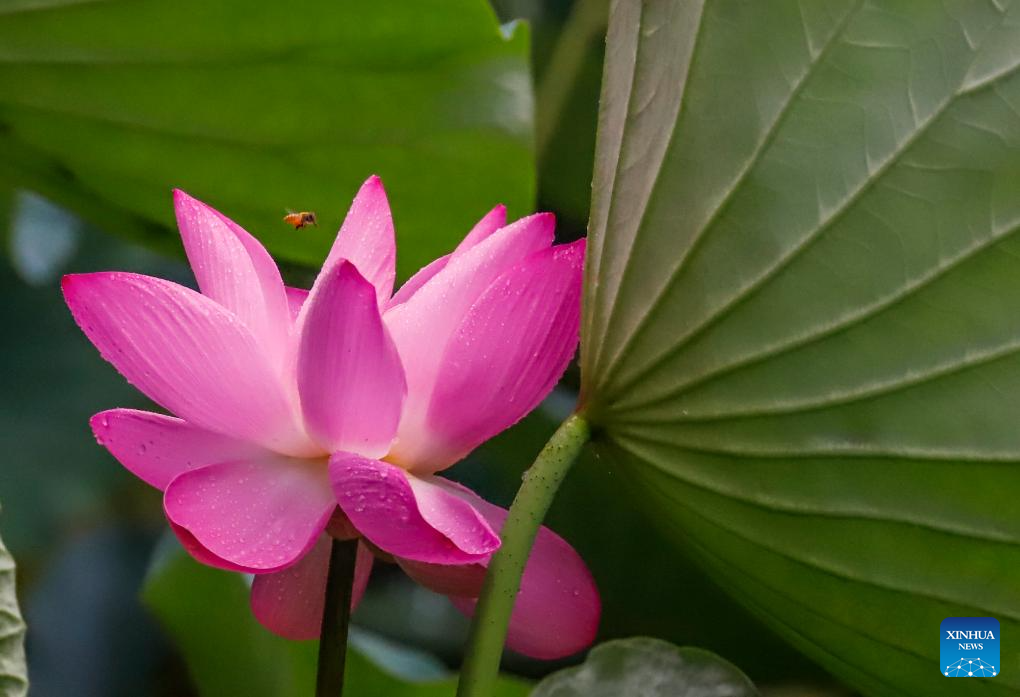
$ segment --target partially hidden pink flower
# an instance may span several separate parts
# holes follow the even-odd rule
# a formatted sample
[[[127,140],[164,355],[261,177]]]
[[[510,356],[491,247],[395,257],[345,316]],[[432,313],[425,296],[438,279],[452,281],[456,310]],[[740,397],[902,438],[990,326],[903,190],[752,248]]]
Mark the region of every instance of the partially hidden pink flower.
[[[388,203],[380,180],[373,176],[361,187],[311,291],[285,287],[273,259],[253,236],[213,209],[177,190],[173,198],[183,243],[201,292],[153,277],[117,272],[65,276],[62,290],[77,323],[100,352],[138,389],[175,416],[119,408],[99,413],[90,421],[97,439],[132,473],[163,491],[166,518],[188,552],[207,565],[255,574],[251,597],[254,614],[267,628],[290,639],[318,637],[331,537],[360,538],[354,603],[364,590],[374,555],[393,560],[422,585],[449,596],[460,610],[471,614],[507,512],[437,474],[530,412],[555,386],[577,347],[584,241],[553,246],[554,216],[539,213],[507,225],[501,205],[484,217],[453,252],[423,268],[394,295],[395,237]],[[536,658],[554,658],[574,653],[592,642],[600,613],[599,595],[587,567],[569,544],[543,526],[528,563],[512,617],[508,646]]]

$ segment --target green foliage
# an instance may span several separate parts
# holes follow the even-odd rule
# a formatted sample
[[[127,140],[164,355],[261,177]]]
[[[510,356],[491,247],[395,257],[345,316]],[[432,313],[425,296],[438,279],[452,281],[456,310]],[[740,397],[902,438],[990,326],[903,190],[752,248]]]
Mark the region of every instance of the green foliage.
[[[102,227],[139,236],[166,247],[175,246],[170,187],[181,187],[235,217],[282,259],[313,265],[321,262],[357,186],[372,172],[382,175],[390,193],[400,239],[400,270],[403,277],[451,248],[483,213],[502,200],[519,216],[533,206],[532,102],[526,30],[518,26],[507,39],[485,0],[398,0],[383,12],[373,3],[205,1],[155,2],[48,0],[6,3],[0,13],[0,182],[30,188],[75,210]],[[288,208],[317,211],[321,227],[295,232],[280,221]]]
[[[203,566],[194,561],[172,540],[167,537],[158,552],[143,588],[143,599],[172,637],[185,659],[200,694],[209,697],[236,693],[257,697],[310,695],[314,693],[316,646],[313,642],[290,642],[277,637],[260,627],[249,609],[249,590],[241,576]]]
[[[143,408],[151,405],[92,349],[70,316],[55,280],[39,286],[28,286],[18,274],[0,271],[0,294],[4,299],[2,321],[12,330],[0,332],[0,362],[17,368],[6,371],[0,393],[0,449],[6,456],[0,471],[0,491],[12,492],[5,501],[4,538],[23,566],[52,554],[62,532],[79,529],[81,519],[96,520],[106,509],[122,517],[138,510],[160,522],[159,495],[127,472],[104,449],[97,446],[87,423],[90,416],[101,410],[117,406]],[[183,281],[191,275],[179,265],[87,226],[79,231],[78,251],[71,262],[54,272],[125,269]],[[15,205],[16,219],[29,239],[52,222],[37,205],[29,209]],[[122,499],[115,504],[110,501],[120,485],[119,495],[143,498],[138,507]],[[10,241],[12,245],[19,240],[15,230]]]
[[[561,218],[581,229],[588,218],[601,71],[609,0],[575,0],[563,26],[555,26],[546,16],[549,4],[541,5],[545,12],[537,11],[538,23],[534,30],[536,66],[536,147],[539,170],[539,206],[553,208]],[[549,50],[543,52],[539,42],[555,29],[555,40]]]
[[[735,667],[714,654],[696,648],[679,648],[667,642],[651,638],[640,637],[611,641],[593,648],[583,665],[562,670],[545,678],[532,693],[531,697],[681,697],[757,697],[758,693],[751,681]]]
[[[649,504],[722,585],[802,650],[868,695],[957,695],[960,688],[937,673],[937,628],[944,616],[996,616],[1007,634],[1020,634],[1020,518],[1013,500],[1020,487],[1020,351],[1020,88],[1020,6],[1004,3],[824,2],[615,2],[610,24],[594,187],[582,347],[583,399],[607,452],[645,485]],[[1014,651],[996,679],[980,683],[984,695],[1020,693],[1020,661]]]
[[[24,649],[25,624],[19,609],[16,593],[14,560],[0,539],[0,697],[22,697],[28,693],[28,680]]]
[[[143,598],[167,630],[182,653],[201,695],[208,697],[237,694],[249,697],[305,697],[314,693],[317,643],[288,641],[273,635],[258,624],[249,609],[248,586],[240,575],[203,566],[194,561],[172,539],[168,538],[158,554],[144,586]],[[419,682],[404,680],[385,670],[354,648],[348,652],[345,693],[357,697],[453,697],[456,687],[455,677]],[[524,681],[502,678],[493,697],[525,697],[530,687]]]

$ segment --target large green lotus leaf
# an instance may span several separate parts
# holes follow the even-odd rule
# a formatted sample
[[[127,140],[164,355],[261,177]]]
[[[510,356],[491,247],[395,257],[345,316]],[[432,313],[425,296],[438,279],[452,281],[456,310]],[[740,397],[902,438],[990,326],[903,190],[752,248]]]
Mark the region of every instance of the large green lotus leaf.
[[[221,697],[225,695],[245,695],[249,697],[303,697],[314,694],[317,653],[317,641],[289,641],[273,635],[256,621],[249,608],[249,588],[241,575],[204,566],[190,558],[176,542],[168,537],[161,544],[144,585],[143,598],[169,633],[182,654],[200,694],[204,697]],[[406,680],[383,668],[359,650],[352,648],[347,655],[345,693],[359,697],[453,697],[456,690],[456,678],[452,677],[419,681]],[[501,676],[492,697],[524,697],[531,690],[527,681]]]
[[[4,697],[22,697],[28,693],[28,683],[24,649],[25,625],[20,612],[16,594],[15,581],[15,566],[13,558],[0,539],[0,694]]]
[[[532,102],[526,30],[504,34],[486,0],[393,0],[383,3],[304,0],[293,2],[114,0],[17,0],[0,6],[0,159],[2,175],[79,211],[96,224],[161,240],[173,223],[170,187],[178,186],[224,210],[260,237],[277,256],[311,265],[321,261],[359,183],[374,172],[383,176],[393,205],[400,242],[400,266],[403,276],[450,249],[476,219],[501,200],[518,216],[529,211],[533,199]],[[293,231],[280,220],[288,208],[317,211],[321,227]]]
[[[1020,693],[1020,652],[1007,648],[998,678],[962,685],[939,674],[938,624],[947,616],[995,616],[1005,636],[1020,636],[1020,265],[1020,2],[776,1],[616,1],[610,21],[595,174],[582,346],[583,400],[607,450],[643,484],[661,522],[689,547],[721,584],[797,646],[867,695],[1003,695]]]

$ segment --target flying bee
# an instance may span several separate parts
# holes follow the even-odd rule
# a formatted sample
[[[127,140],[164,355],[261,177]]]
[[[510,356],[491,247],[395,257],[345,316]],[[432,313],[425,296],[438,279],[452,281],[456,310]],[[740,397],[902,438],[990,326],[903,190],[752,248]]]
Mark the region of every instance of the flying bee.
[[[283,219],[283,221],[293,226],[295,230],[311,225],[318,226],[315,212],[301,211],[303,212],[292,212],[287,214]]]

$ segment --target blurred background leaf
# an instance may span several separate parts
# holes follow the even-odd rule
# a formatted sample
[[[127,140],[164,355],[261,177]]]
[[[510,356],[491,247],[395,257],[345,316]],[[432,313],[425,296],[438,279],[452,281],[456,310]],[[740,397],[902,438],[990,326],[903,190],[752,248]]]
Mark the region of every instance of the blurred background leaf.
[[[546,677],[534,690],[531,697],[676,697],[755,697],[759,694],[749,679],[736,667],[710,652],[688,647],[680,648],[667,642],[646,637],[616,640],[595,646],[581,666],[565,669]]]
[[[202,566],[189,557],[171,536],[167,534],[146,581],[144,595],[146,601],[180,647],[201,694],[205,697],[221,697],[228,694],[242,694],[248,697],[305,697],[314,693],[317,643],[288,641],[274,636],[258,624],[249,609],[249,587],[240,575]],[[435,679],[435,665],[418,655],[411,661],[412,651],[370,637],[363,632],[356,632],[348,655],[345,692],[356,697],[453,697],[457,686],[454,676]],[[531,686],[520,679],[502,678],[493,697],[525,697]],[[380,660],[399,666],[397,671],[383,667]],[[202,612],[196,612],[195,598],[202,598]],[[423,680],[408,679],[408,675],[428,678]]]
[[[317,645],[313,642],[293,642],[276,637],[258,625],[249,608],[249,588],[240,575],[204,567],[188,557],[172,537],[166,536],[155,557],[143,589],[143,598],[180,649],[200,694],[209,697],[230,694],[272,697],[300,696],[314,694]]]
[[[1000,678],[963,688],[937,673],[936,629],[946,616],[995,616],[1006,634],[1020,634],[1020,515],[1013,503],[1020,486],[1020,353],[1020,71],[1020,3],[770,2],[647,0],[615,3],[611,15],[595,177],[582,346],[582,392],[605,453],[644,485],[644,498],[665,529],[691,549],[716,580],[797,647],[868,695],[959,695],[961,688],[1000,696],[1020,692],[1020,654],[1006,654]]]
[[[151,527],[105,522],[91,529],[82,530],[59,544],[57,552],[33,584],[25,602],[25,616],[30,628],[27,645],[32,673],[32,697],[115,697],[133,695],[184,695],[188,681],[174,674],[176,666],[167,661],[172,652],[151,617],[141,609],[137,598],[140,582],[148,565],[154,537]],[[162,684],[158,693],[151,689],[156,683]]]
[[[532,101],[526,29],[520,25],[503,32],[486,0],[403,0],[382,6],[372,2],[331,3],[309,0],[288,3],[182,0],[9,2],[0,11],[0,181],[37,191],[106,229],[126,233],[168,249],[177,249],[169,189],[179,186],[237,219],[282,259],[312,265],[320,263],[359,184],[372,172],[383,176],[393,205],[400,246],[399,266],[403,277],[453,247],[476,219],[498,202],[506,202],[512,215],[524,215],[533,207]],[[317,211],[321,227],[295,232],[280,221],[288,209]]]
[[[584,230],[588,219],[596,126],[609,0],[494,0],[494,4],[502,19],[525,18],[531,27],[532,41],[532,62],[536,92],[535,126],[538,173],[538,209],[556,211],[560,235],[570,238],[578,237]]]
[[[0,360],[4,389],[0,391],[0,445],[5,459],[0,471],[0,491],[11,492],[5,503],[5,534],[12,551],[31,568],[40,551],[54,552],[56,540],[100,516],[110,496],[121,496],[119,515],[123,516],[135,510],[129,501],[136,496],[146,497],[146,507],[154,505],[153,517],[159,519],[159,499],[144,487],[136,487],[133,476],[116,466],[108,454],[96,447],[87,419],[97,411],[115,406],[140,407],[147,403],[84,340],[65,307],[54,275],[67,269],[59,266],[48,271],[49,280],[31,286],[10,270],[0,274],[0,292],[4,296],[3,321],[10,330],[0,333]],[[78,272],[117,268],[190,282],[190,273],[180,265],[132,245],[123,244],[88,225],[79,225],[77,250],[69,262]],[[14,233],[10,239],[30,240],[48,217],[46,206],[35,206],[17,215],[17,226],[26,228],[25,234]]]
[[[15,566],[14,559],[0,539],[0,695],[7,697],[21,697],[27,694],[28,679],[24,648],[25,624],[20,613],[16,591]]]
[[[164,526],[158,492],[140,483],[97,446],[86,422],[95,411],[116,406],[150,406],[82,338],[62,300],[57,277],[70,267],[83,271],[119,268],[191,283],[190,274],[183,265],[109,235],[25,191],[13,194],[16,212],[6,239],[10,264],[0,274],[0,284],[5,300],[1,315],[9,330],[0,334],[0,358],[4,387],[0,392],[0,444],[6,457],[0,471],[0,491],[8,492],[3,518],[5,538],[19,560],[19,586],[29,630],[26,647],[33,676],[32,694],[41,697],[131,697],[142,694],[188,695],[186,679],[175,681],[170,649],[137,600],[138,589],[158,531]],[[72,248],[56,256],[35,240],[48,234],[53,220],[75,236]],[[32,256],[43,263],[35,268],[45,271],[29,283],[16,259]],[[169,693],[154,691],[154,685],[180,688]]]

